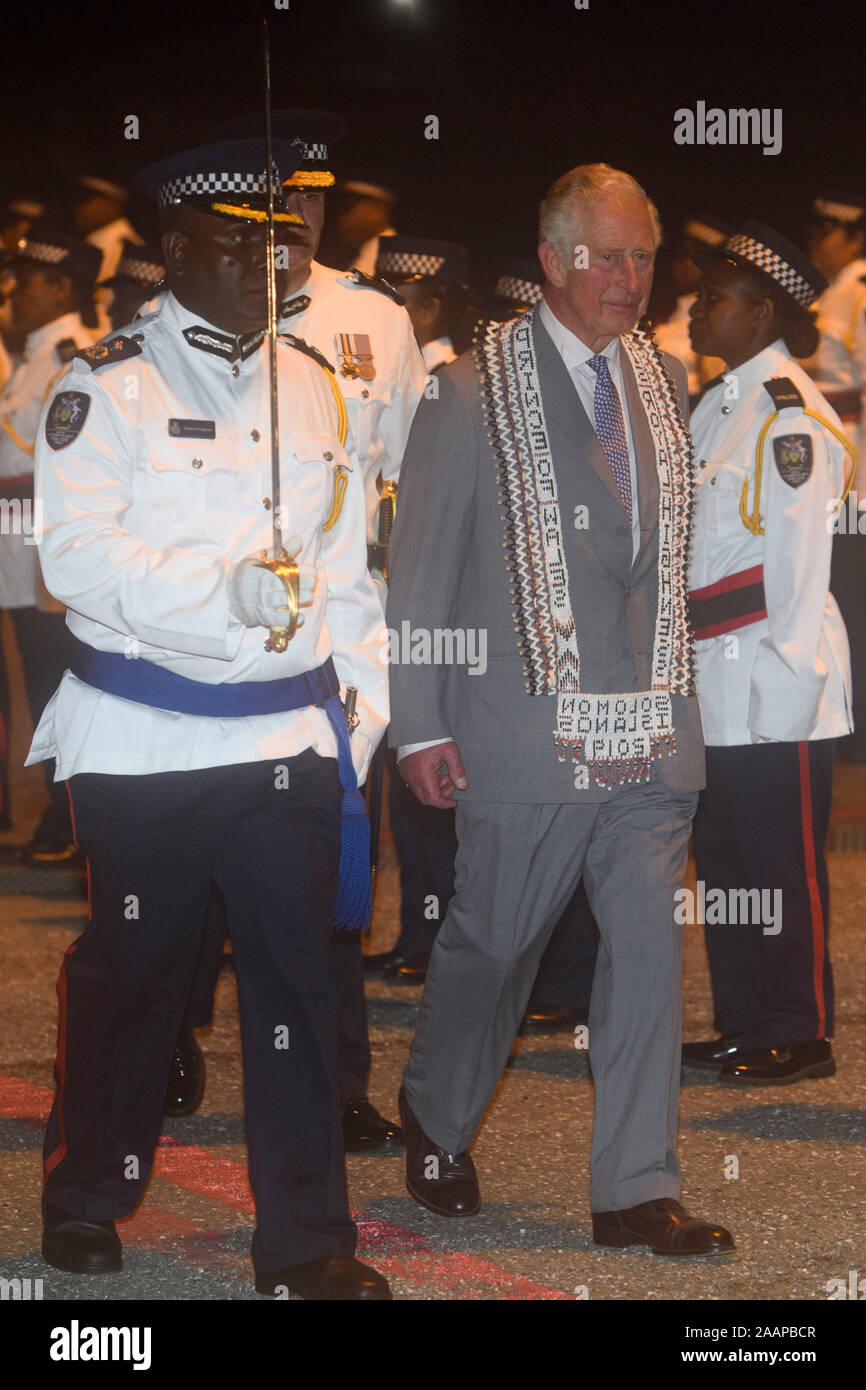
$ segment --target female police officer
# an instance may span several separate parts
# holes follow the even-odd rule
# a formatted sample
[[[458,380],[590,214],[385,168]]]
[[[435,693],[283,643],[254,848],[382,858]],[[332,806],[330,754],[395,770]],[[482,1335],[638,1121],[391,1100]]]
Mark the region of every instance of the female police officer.
[[[692,418],[696,457],[696,503],[690,585],[698,658],[698,689],[707,750],[707,782],[693,829],[698,878],[705,900],[706,936],[719,1038],[685,1046],[684,1061],[721,1069],[722,1080],[734,1084],[773,1084],[832,1074],[833,988],[827,941],[829,895],[824,849],[830,811],[835,740],[851,729],[849,652],[845,628],[829,588],[833,517],[852,469],[840,421],[794,358],[814,352],[816,333],[808,308],[826,282],[801,251],[764,223],[750,222],[718,248],[698,255],[705,272],[691,315],[690,336],[695,352],[721,357],[729,370],[706,391]]]

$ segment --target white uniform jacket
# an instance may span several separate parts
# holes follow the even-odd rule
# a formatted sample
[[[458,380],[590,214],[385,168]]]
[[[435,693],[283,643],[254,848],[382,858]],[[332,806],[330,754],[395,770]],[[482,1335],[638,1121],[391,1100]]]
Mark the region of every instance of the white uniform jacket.
[[[829,587],[834,507],[843,493],[844,449],[829,429],[805,412],[814,411],[840,431],[842,424],[780,339],[707,391],[691,417],[696,459],[696,499],[691,550],[690,587],[698,657],[698,691],[705,740],[708,745],[739,745],[760,741],[798,741],[842,736],[851,730],[850,664],[846,630]],[[756,449],[762,429],[779,408],[764,383],[773,378],[787,378],[797,391],[776,389],[782,408],[764,436],[760,476],[757,480]]]
[[[286,314],[280,321],[280,330],[291,332],[318,349],[335,369],[346,402],[356,454],[365,486],[367,541],[378,540],[377,516],[379,501],[376,481],[380,471],[384,481],[398,481],[400,467],[414,413],[428,378],[407,311],[387,294],[353,278],[352,273],[333,270],[312,261],[309,279],[286,304],[309,302],[300,312]],[[369,363],[357,358],[354,365],[347,354],[366,345],[357,336],[368,338]],[[360,365],[364,374],[348,375],[341,369],[348,364],[350,371]]]
[[[59,318],[28,335],[22,357],[0,393],[0,494],[6,503],[0,540],[0,608],[35,607],[42,597],[35,549],[38,515],[33,509],[31,501],[34,449],[39,419],[46,397],[54,379],[63,372],[76,349],[91,345],[96,334],[84,327],[77,311]]]
[[[359,780],[388,721],[384,622],[381,606],[366,569],[361,479],[339,437],[339,411],[329,370],[283,340],[278,347],[282,503],[288,514],[282,535],[302,534],[304,544],[298,562],[318,567],[313,604],[284,654],[264,651],[265,628],[244,628],[230,613],[226,582],[233,564],[271,544],[272,527],[267,346],[242,345],[188,311],[169,293],[159,311],[91,350],[92,363],[76,359],[43,412],[36,453],[36,486],[45,514],[40,552],[47,585],[67,606],[70,631],[89,646],[161,665],[196,681],[209,683],[266,681],[309,671],[332,655],[341,684],[357,686],[360,723],[351,741]],[[56,756],[58,780],[80,772],[143,773],[200,768],[292,756],[311,746],[322,756],[336,756],[336,741],[325,712],[312,706],[294,712],[231,718],[176,714],[101,693],[67,672],[37,728],[29,761]],[[342,507],[331,529],[322,530],[346,481]]]

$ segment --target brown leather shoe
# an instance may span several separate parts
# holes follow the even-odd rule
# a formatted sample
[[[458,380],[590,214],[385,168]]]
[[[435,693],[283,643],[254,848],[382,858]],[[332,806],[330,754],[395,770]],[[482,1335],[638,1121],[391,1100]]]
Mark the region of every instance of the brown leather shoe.
[[[298,1294],[306,1299],[316,1301],[386,1301],[392,1298],[387,1280],[375,1270],[352,1257],[332,1255],[277,1271],[256,1273],[255,1291],[276,1297],[285,1296],[284,1289]]]
[[[625,1210],[592,1214],[594,1244],[622,1249],[634,1245],[649,1245],[653,1253],[660,1256],[689,1256],[731,1253],[735,1247],[730,1232],[719,1226],[712,1226],[695,1218],[677,1201],[671,1198],[658,1198]]]
[[[475,1215],[481,1207],[480,1193],[473,1162],[468,1151],[458,1154],[451,1154],[433,1143],[425,1133],[409,1106],[404,1087],[401,1086],[398,1101],[406,1147],[406,1179],[408,1192],[423,1206],[441,1215],[454,1217]]]

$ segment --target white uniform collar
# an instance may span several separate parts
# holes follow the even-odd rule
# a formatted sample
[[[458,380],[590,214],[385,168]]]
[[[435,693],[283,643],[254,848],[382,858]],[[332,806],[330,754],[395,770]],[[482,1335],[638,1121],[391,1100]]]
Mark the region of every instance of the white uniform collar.
[[[46,344],[54,345],[65,338],[77,339],[85,334],[79,312],[70,312],[31,332],[26,338],[23,355],[25,359],[30,359]]]
[[[264,329],[241,335],[235,335],[211,323],[202,316],[186,309],[172,292],[167,292],[164,303],[158,311],[158,316],[172,328],[183,335],[195,330],[204,330],[205,334],[210,335],[218,342],[234,345],[237,357],[245,358],[251,355],[250,347],[260,331],[259,345],[264,339],[265,333]],[[227,353],[217,352],[213,354],[228,361],[235,360]]]
[[[780,337],[760,352],[736,369],[726,369],[725,378],[734,377],[738,384],[739,398],[756,383],[765,381],[774,376],[783,377],[789,375],[793,360]]]
[[[536,311],[568,370],[584,365],[597,354],[559,320],[546,300],[542,298],[539,302]],[[615,336],[601,353],[611,364],[618,361],[619,353],[619,337]]]

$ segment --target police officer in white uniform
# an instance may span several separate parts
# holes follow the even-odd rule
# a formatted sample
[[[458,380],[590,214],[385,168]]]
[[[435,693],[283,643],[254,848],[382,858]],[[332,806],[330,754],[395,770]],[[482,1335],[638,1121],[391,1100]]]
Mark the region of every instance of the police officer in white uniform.
[[[50,598],[42,583],[36,552],[40,518],[33,505],[33,456],[39,418],[49,387],[78,349],[91,345],[98,335],[93,303],[93,286],[101,259],[95,248],[44,226],[23,241],[10,265],[16,281],[10,297],[15,332],[24,336],[23,355],[0,393],[0,483],[7,508],[0,544],[0,606],[10,611],[21,656],[30,714],[35,727],[67,664],[66,633],[62,606]],[[25,852],[28,858],[43,863],[67,861],[75,855],[67,796],[64,787],[53,779],[53,766],[45,767],[50,801]]]
[[[413,415],[427,378],[410,321],[399,297],[389,285],[355,271],[340,272],[314,261],[322,231],[327,193],[335,184],[330,165],[332,145],[345,134],[346,122],[337,113],[287,108],[272,113],[274,134],[292,143],[301,162],[283,187],[289,210],[304,219],[295,244],[288,248],[289,268],[280,326],[318,349],[336,371],[351,423],[347,446],[364,486],[370,564],[386,569],[386,556],[378,548],[378,510],[396,497],[400,465]],[[347,1152],[397,1152],[403,1141],[399,1126],[381,1116],[366,1096],[371,1057],[364,992],[360,936],[338,930],[333,937],[335,971],[340,1005],[339,1069],[344,1142]],[[187,1013],[178,1040],[166,1098],[166,1114],[181,1115],[196,1109],[203,1091],[204,1062],[193,1030],[210,1025],[225,936],[225,915],[217,893],[209,907]],[[262,115],[232,120],[208,132],[208,138],[237,138],[261,127]]]
[[[465,245],[435,239],[393,235],[380,238],[376,272],[397,286],[406,305],[427,370],[430,374],[453,361],[465,345],[463,341],[469,298],[470,253]]]
[[[866,439],[866,252],[866,199],[862,194],[828,189],[813,201],[814,220],[810,242],[810,256],[830,283],[815,305],[820,339],[817,350],[803,365],[841,419],[846,434],[862,456]],[[862,600],[866,586],[866,505],[863,476],[858,477],[846,507],[839,512],[834,549],[831,586],[846,625],[851,649],[855,732],[840,742],[839,753],[848,760],[866,764],[866,611]]]
[[[707,782],[693,828],[699,892],[704,892],[707,943],[719,1039],[685,1045],[684,1061],[716,1068],[731,1085],[769,1085],[832,1075],[833,983],[828,947],[829,892],[824,851],[830,812],[836,739],[851,729],[849,657],[845,627],[829,587],[833,516],[849,464],[841,422],[793,356],[806,356],[815,347],[816,329],[807,311],[827,281],[798,247],[761,222],[749,222],[718,250],[697,256],[706,269],[691,316],[694,350],[722,357],[728,373],[705,393],[691,420],[697,462],[690,595],[698,654],[698,692],[707,753]]]
[[[160,202],[169,291],[159,311],[88,351],[56,387],[43,416],[37,452],[37,489],[46,510],[41,557],[48,585],[68,606],[74,658],[36,733],[30,759],[54,755],[70,789],[78,840],[91,868],[92,910],[87,929],[67,953],[62,973],[58,1089],[45,1140],[45,1259],[71,1272],[120,1269],[122,1249],[112,1222],[136,1209],[146,1185],[160,1128],[166,1080],[195,962],[212,878],[225,894],[238,973],[249,1169],[258,1220],[252,1250],[258,1292],[273,1294],[281,1285],[315,1300],[389,1298],[387,1281],[353,1259],[356,1233],[348,1208],[336,1084],[336,1005],[328,944],[331,914],[351,925],[363,911],[363,859],[352,862],[348,814],[388,716],[381,605],[364,563],[362,483],[344,446],[346,415],[334,376],[312,351],[286,337],[277,342],[281,495],[278,511],[270,464],[266,267],[267,163],[262,140],[229,142],[186,152],[144,170],[137,186]],[[356,686],[359,724],[350,737],[337,693]],[[277,249],[292,229],[274,169]],[[277,528],[285,557],[262,561]],[[275,158],[292,171],[290,148],[274,142]]]

